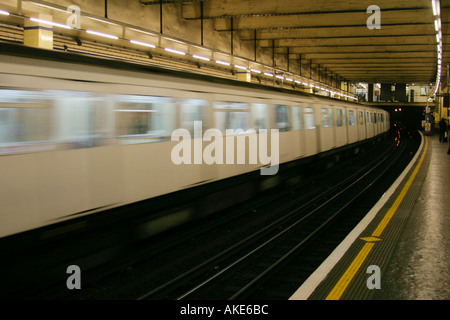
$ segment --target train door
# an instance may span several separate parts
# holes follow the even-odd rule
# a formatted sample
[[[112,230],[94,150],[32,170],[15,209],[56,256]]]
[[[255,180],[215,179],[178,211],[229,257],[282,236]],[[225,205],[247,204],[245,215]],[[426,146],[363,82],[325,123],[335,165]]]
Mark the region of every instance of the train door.
[[[381,134],[383,131],[383,125],[381,117],[382,113],[380,112],[378,112],[378,134]]]
[[[333,119],[333,110],[334,110],[331,106],[327,105],[320,105],[320,128],[319,126],[320,134],[320,152],[324,151],[329,150],[335,147],[335,141]]]
[[[298,105],[290,101],[276,100],[272,100],[272,114],[274,118],[274,128],[279,129],[279,152],[280,162],[284,162],[292,160],[300,156],[300,141],[298,132],[298,109]],[[295,125],[297,130],[293,130]],[[294,115],[296,119],[292,119]],[[293,107],[297,107],[294,110]]]
[[[318,135],[316,125],[315,105],[311,105],[305,104],[303,108],[303,117],[304,129],[303,133],[305,156],[315,155],[319,150],[318,147]]]
[[[199,181],[190,181],[189,185],[203,181],[209,181],[218,177],[218,166],[205,164],[203,160],[203,153],[208,142],[203,141],[204,133],[209,129],[214,128],[214,121],[212,109],[213,101],[213,94],[203,94],[185,91],[179,96],[178,103],[178,109],[177,118],[178,124],[177,128],[179,128],[188,130],[191,136],[193,148],[191,161],[195,164],[201,158],[201,165],[189,166],[190,167],[183,175],[177,174],[178,177],[183,176],[181,180],[192,175]],[[199,155],[195,155],[195,153],[202,153]]]
[[[341,106],[339,106],[335,108],[335,135],[336,147],[339,147],[344,145],[347,144],[348,139],[346,122],[345,109]]]
[[[374,136],[378,135],[379,130],[378,125],[379,127],[378,118],[378,112],[375,111],[374,114],[374,125],[373,123],[374,131]]]
[[[294,148],[295,154],[294,152],[293,157],[298,158],[304,156],[305,152],[305,149],[304,144],[302,140],[303,136],[302,111],[302,109],[298,103],[297,105],[293,105],[291,108],[291,116],[292,122],[291,120],[293,135]]]
[[[348,115],[348,123],[347,121],[348,127],[348,139],[349,143],[352,143],[358,141],[358,136],[357,119],[356,110],[352,108],[348,108],[350,109],[347,109]]]
[[[366,137],[366,128],[364,118],[364,110],[360,109],[357,110],[358,116],[358,121],[357,125],[358,127],[358,140],[364,140]]]
[[[258,136],[254,128],[250,128],[252,124],[251,120],[252,102],[251,98],[242,96],[215,94],[213,104],[213,111],[214,127],[221,136],[222,142],[218,147],[222,153],[222,164],[218,165],[218,178],[221,179],[237,175],[257,169],[259,167],[257,154]],[[204,153],[211,154],[212,147],[207,148],[212,143],[208,142],[217,138],[205,136],[202,140],[207,140],[204,144],[207,149]],[[256,163],[252,160],[255,155],[256,157]],[[215,150],[213,155],[217,158]]]
[[[384,111],[383,114],[383,122],[384,128],[383,126],[384,132],[387,132],[388,131],[390,127],[389,118],[389,113],[388,113]]]
[[[368,114],[369,114],[368,124],[368,128],[369,136],[367,137],[373,137],[374,135],[373,121],[374,121],[373,111],[369,110]]]

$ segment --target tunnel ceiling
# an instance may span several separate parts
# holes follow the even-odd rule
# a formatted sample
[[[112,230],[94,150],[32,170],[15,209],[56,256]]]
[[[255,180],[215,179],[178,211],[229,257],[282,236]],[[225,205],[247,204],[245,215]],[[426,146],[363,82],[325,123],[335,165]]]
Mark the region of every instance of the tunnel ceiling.
[[[226,32],[238,32],[243,41],[256,41],[259,46],[274,49],[276,54],[287,54],[290,60],[301,60],[301,63],[310,63],[324,72],[352,82],[387,83],[418,83],[435,82],[437,67],[437,44],[431,0],[416,0],[340,1],[326,0],[304,1],[280,0],[206,0],[204,1],[182,1],[182,15],[184,19],[214,19],[215,30]],[[444,40],[443,72],[442,83],[446,83],[445,77],[449,46],[448,40],[449,28],[449,0],[442,0],[441,5],[442,33]],[[373,12],[367,13],[368,7],[375,4],[380,8],[380,28],[368,29],[367,22]],[[148,4],[160,3],[160,1],[148,1]],[[370,19],[372,25],[376,20]]]

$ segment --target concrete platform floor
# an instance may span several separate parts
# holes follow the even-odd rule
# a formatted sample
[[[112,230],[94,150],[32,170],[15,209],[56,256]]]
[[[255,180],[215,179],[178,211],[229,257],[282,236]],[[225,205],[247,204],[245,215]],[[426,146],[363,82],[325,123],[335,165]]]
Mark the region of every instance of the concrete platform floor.
[[[447,153],[450,143],[439,143],[439,135],[427,136],[431,157],[425,179],[412,211],[389,262],[383,273],[381,281],[381,290],[375,290],[370,299],[399,300],[450,300],[450,157]]]

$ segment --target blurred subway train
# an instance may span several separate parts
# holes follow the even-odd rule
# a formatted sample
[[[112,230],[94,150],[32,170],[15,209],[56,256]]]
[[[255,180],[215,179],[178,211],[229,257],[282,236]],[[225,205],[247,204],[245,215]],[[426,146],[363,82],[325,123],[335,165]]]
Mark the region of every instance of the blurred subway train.
[[[243,135],[257,135],[260,129],[279,129],[279,162],[281,166],[295,163],[302,159],[314,159],[321,155],[336,153],[383,135],[390,129],[389,114],[384,110],[296,91],[198,75],[62,52],[55,52],[0,43],[0,238],[103,212],[115,208],[203,186],[203,190],[217,191],[217,196],[205,197],[218,208],[233,202],[233,194],[218,192],[231,189],[233,185],[221,185],[216,189],[207,187],[221,181],[251,173],[259,179],[255,188],[264,189],[282,182],[278,176],[260,176],[260,169],[267,165],[262,163],[226,164],[176,164],[171,159],[172,152],[180,142],[170,138],[177,128],[185,128],[194,138],[190,143],[195,144],[194,121],[201,121],[203,132],[213,127],[223,132],[223,146],[227,145],[226,129],[255,129],[257,133],[248,133]],[[154,224],[145,226],[143,233],[156,233],[150,229],[164,222],[171,215],[169,226],[177,225],[193,218],[196,212],[177,203],[180,209],[175,213],[161,214],[153,218]],[[247,184],[236,191],[243,198],[252,196]],[[214,211],[210,203],[202,206],[202,214]],[[200,148],[202,152],[212,142],[201,140]],[[238,151],[235,143],[233,155],[237,156]]]

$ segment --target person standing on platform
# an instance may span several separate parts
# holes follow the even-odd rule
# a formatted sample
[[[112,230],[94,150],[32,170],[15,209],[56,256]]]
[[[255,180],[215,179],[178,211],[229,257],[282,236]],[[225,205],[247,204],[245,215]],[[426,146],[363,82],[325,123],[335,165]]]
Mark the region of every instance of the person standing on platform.
[[[445,139],[445,134],[447,131],[447,127],[446,120],[444,118],[440,118],[442,119],[439,121],[440,134],[439,139],[440,142],[446,142]]]

